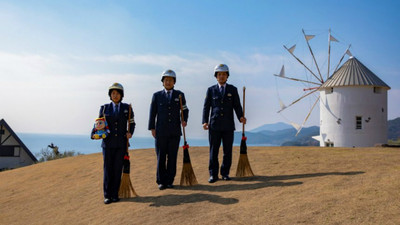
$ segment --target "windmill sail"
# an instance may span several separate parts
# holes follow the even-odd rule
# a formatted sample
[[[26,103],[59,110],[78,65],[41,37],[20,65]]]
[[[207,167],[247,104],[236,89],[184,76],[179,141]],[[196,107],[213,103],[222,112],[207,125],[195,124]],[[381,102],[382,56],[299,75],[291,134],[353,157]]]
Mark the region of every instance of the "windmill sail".
[[[274,74],[275,76],[284,77],[285,77],[285,71],[284,66],[283,64],[280,72],[279,75]]]
[[[308,47],[313,59],[317,69],[319,75],[322,83],[323,83],[323,80],[319,67],[314,55],[310,45],[309,43],[309,39],[310,40],[314,37],[316,36],[314,35],[306,35],[304,31],[304,28],[302,31],[306,40]]]
[[[290,48],[289,47],[288,51],[293,54],[294,51],[296,47],[296,44],[294,45]]]
[[[320,97],[318,97],[316,101],[314,103],[308,114],[303,122],[301,126],[297,131],[296,136],[300,133],[301,129],[303,128],[305,124],[312,112],[317,102],[319,101]]]

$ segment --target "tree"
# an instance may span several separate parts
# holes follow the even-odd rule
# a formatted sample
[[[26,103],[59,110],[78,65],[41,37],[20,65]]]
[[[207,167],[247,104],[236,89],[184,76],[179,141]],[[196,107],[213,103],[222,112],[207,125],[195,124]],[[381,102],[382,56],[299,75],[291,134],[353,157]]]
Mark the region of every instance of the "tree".
[[[42,162],[63,158],[70,157],[78,155],[82,155],[83,154],[79,152],[77,153],[74,151],[73,150],[69,151],[65,151],[62,153],[61,153],[57,150],[59,149],[58,146],[57,146],[52,143],[50,143],[52,144],[47,146],[49,147],[41,149],[41,152],[36,155],[39,160],[37,161]]]

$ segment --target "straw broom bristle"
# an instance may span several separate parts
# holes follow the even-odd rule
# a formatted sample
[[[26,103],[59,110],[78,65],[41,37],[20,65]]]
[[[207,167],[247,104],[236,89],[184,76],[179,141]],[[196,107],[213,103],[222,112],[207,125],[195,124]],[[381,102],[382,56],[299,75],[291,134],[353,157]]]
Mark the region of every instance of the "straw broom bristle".
[[[121,180],[121,182],[119,190],[119,197],[122,198],[127,198],[134,197],[138,196],[134,189],[132,185],[132,183],[130,179],[130,175],[127,173],[123,173]]]
[[[236,173],[237,178],[238,177],[245,177],[254,176],[254,174],[252,170],[248,159],[247,154],[240,154],[238,165]]]
[[[183,186],[192,186],[198,184],[197,180],[192,167],[191,163],[190,162],[188,163],[184,163],[183,166],[182,170],[181,177],[180,185]]]

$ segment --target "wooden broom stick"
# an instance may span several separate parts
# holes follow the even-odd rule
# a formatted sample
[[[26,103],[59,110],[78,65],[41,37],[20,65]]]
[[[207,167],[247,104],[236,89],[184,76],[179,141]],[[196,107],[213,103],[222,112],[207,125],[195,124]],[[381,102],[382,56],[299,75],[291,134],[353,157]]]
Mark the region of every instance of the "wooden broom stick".
[[[240,155],[237,169],[236,174],[237,177],[243,177],[254,176],[254,174],[252,170],[248,159],[247,152],[247,147],[246,142],[247,138],[245,136],[245,125],[243,122],[242,127],[242,138],[240,148]],[[245,117],[245,92],[246,88],[244,86],[243,88],[243,117]]]
[[[133,187],[132,184],[130,177],[130,170],[129,151],[129,139],[127,136],[127,154],[124,158],[125,164],[124,162],[124,167],[128,167],[129,168],[124,168],[124,171],[122,175],[121,182],[119,190],[119,197],[123,198],[127,198],[134,197],[138,196]],[[128,122],[128,132],[130,132],[130,124],[132,109],[131,104],[129,105]],[[131,193],[132,190],[132,195]]]
[[[184,141],[183,152],[184,155],[183,160],[183,165],[182,169],[180,185],[183,186],[192,186],[198,184],[197,180],[192,167],[188,150],[189,146],[186,141],[185,128],[186,127],[182,126],[183,130]],[[182,97],[183,96],[179,95],[180,104],[181,112],[181,121],[183,122],[184,121],[183,110]]]

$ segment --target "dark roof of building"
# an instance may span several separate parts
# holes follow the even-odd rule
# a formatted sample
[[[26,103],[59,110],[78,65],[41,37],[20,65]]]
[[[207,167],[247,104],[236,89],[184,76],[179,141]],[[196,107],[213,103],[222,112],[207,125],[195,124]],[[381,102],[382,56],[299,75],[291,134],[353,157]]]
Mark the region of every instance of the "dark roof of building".
[[[20,139],[16,134],[6,122],[4,119],[1,119],[0,122],[0,127],[3,126],[6,128],[19,144],[30,157],[34,162],[36,162],[38,161],[34,155],[31,152]]]
[[[367,86],[384,87],[390,89],[390,87],[370,70],[354,57],[350,57],[349,60],[344,63],[321,87],[322,88],[336,87],[345,86]]]

